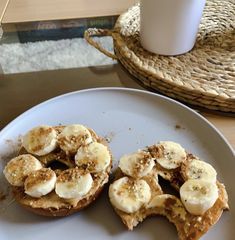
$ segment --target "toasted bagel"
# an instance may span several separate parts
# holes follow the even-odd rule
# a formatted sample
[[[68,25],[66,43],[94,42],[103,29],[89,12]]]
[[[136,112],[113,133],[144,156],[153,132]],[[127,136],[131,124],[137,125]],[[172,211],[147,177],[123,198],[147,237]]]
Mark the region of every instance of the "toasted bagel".
[[[112,165],[112,156],[105,140],[97,135],[94,130],[87,128],[89,132],[93,142],[97,142],[105,146],[101,148],[107,151],[105,155],[109,162],[108,167],[106,162],[105,168],[97,172],[89,172],[88,162],[78,167],[75,162],[75,153],[65,152],[57,143],[57,147],[50,152],[44,155],[38,155],[30,153],[31,155],[39,160],[43,168],[50,168],[55,172],[58,180],[63,183],[63,178],[59,177],[62,174],[67,170],[70,169],[78,170],[78,172],[84,172],[84,174],[89,174],[91,183],[86,190],[86,192],[78,192],[75,198],[64,198],[57,195],[55,188],[50,192],[40,197],[32,197],[26,193],[24,186],[12,186],[13,195],[19,204],[26,209],[34,213],[41,215],[53,217],[59,217],[66,216],[79,211],[91,204],[97,198],[108,181]],[[79,179],[73,179],[68,175],[64,185],[62,185],[61,191],[66,191],[66,193],[69,197],[69,187],[73,186],[73,191],[78,191],[77,189],[81,176],[74,176]],[[52,127],[57,133],[57,138],[66,126],[56,126]],[[20,149],[18,156],[28,154],[26,149],[23,145]],[[33,180],[37,184],[35,187],[41,188],[40,182]],[[81,142],[78,147],[86,147],[85,143]],[[83,181],[83,187],[87,187]],[[57,180],[55,184],[59,184]],[[73,140],[77,140],[73,138]],[[74,152],[74,145],[73,150]]]
[[[208,167],[209,164],[199,164],[200,167],[205,165],[207,167],[204,172],[200,169],[195,169],[195,164],[191,164],[193,160],[198,160],[198,158],[191,154],[186,153],[186,157],[182,158],[182,163],[177,162],[178,165],[173,169],[165,168],[158,163],[158,157],[165,157],[159,155],[159,145],[154,145],[138,151],[143,151],[149,153],[155,160],[155,164],[151,172],[142,177],[129,176],[122,171],[120,167],[116,170],[115,178],[109,189],[109,196],[111,204],[117,214],[128,229],[131,230],[146,218],[149,216],[160,215],[164,216],[177,227],[179,240],[194,240],[198,239],[204,234],[218,221],[224,210],[228,210],[228,196],[224,185],[217,180],[214,184],[215,171],[212,166]],[[198,179],[200,174],[202,178],[206,176],[207,180],[211,178],[211,183],[208,182],[204,183],[214,187],[218,190],[218,196],[215,202],[209,202],[213,205],[209,207],[205,204],[207,206],[207,210],[202,214],[195,214],[190,208],[190,211],[186,209],[186,205],[180,197],[180,190],[182,186],[190,177],[195,178],[192,182],[202,181],[204,180]],[[143,189],[138,189],[138,185],[133,187],[133,182],[138,182],[140,179],[145,180],[151,191],[151,198],[143,202],[141,197],[138,196],[144,192],[145,192]],[[159,176],[165,179],[179,193],[175,195],[165,193],[158,180]],[[141,164],[145,162],[140,159],[137,166],[136,161],[134,166],[126,165],[128,168],[132,167],[136,169],[142,169]],[[139,206],[139,208],[132,211],[132,207],[127,205]],[[168,160],[175,161],[167,154],[165,154]],[[189,174],[188,172],[190,165],[194,167]],[[120,184],[121,179],[125,179],[125,183]],[[131,180],[129,186],[128,184],[127,177]],[[148,194],[148,187],[146,189],[146,194]],[[137,153],[129,155],[132,156]],[[195,209],[199,211],[201,209]]]

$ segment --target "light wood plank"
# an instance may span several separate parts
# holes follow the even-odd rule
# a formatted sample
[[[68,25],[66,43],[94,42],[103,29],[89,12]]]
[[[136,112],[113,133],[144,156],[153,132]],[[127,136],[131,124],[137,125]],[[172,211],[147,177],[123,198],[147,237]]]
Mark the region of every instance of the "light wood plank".
[[[99,16],[119,15],[121,13],[136,2],[136,0],[78,0],[68,0],[70,1],[62,0],[10,0],[6,11],[4,15],[2,20],[3,24],[6,23],[14,23],[36,21],[66,19],[81,18]]]
[[[2,19],[3,17],[8,4],[9,0],[0,0],[0,24],[1,26]]]

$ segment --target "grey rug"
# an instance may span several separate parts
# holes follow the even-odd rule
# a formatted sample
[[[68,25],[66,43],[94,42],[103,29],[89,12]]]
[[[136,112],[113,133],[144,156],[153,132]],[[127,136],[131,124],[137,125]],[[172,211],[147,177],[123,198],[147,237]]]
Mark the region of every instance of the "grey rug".
[[[53,41],[45,41],[30,43],[23,43],[25,44],[16,43],[4,44],[0,45],[0,64],[5,74],[12,73],[29,72],[36,71],[49,70],[71,68],[83,67],[90,66],[105,65],[114,63],[116,62],[107,57],[91,46],[82,38],[75,38],[73,39],[69,39]],[[113,45],[112,38],[108,37],[103,37],[99,38],[95,38],[95,40],[100,42],[100,44],[110,51],[113,51]]]

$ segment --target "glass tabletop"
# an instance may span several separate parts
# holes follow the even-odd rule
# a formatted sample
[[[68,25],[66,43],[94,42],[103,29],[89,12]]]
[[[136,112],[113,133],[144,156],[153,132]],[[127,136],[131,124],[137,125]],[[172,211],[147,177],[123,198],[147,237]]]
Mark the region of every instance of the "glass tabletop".
[[[106,17],[99,17],[79,19],[31,22],[12,25],[4,25],[3,33],[0,42],[0,63],[5,74],[60,69],[83,67],[101,65],[114,64],[113,60],[107,57],[88,44],[83,37],[85,30],[89,28],[103,28],[112,29],[118,16],[108,16]],[[113,51],[112,39],[109,37],[103,37],[95,39],[98,41],[109,51]]]

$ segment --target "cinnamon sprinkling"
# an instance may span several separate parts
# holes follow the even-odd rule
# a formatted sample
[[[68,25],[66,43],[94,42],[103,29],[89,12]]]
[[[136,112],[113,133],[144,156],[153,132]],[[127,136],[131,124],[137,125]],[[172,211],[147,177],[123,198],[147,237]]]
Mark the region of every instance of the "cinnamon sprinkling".
[[[159,158],[163,156],[164,152],[164,150],[165,150],[163,145],[155,145],[148,147],[148,149],[149,153],[150,151],[151,156],[155,158]]]
[[[35,142],[37,142],[36,146],[30,150],[34,151],[32,152],[36,152],[40,150],[44,147],[45,143],[41,142],[40,139],[46,137],[44,136],[48,136],[53,130],[52,126],[45,129],[44,127],[40,127],[36,130],[38,131],[32,131],[31,134],[31,140]]]
[[[140,153],[138,161],[135,165],[133,169],[133,175],[138,176],[139,173],[143,172],[146,167],[148,167],[151,163],[151,159],[152,159],[150,154],[148,152],[144,152],[144,151]]]
[[[57,179],[57,182],[67,182],[74,181],[78,179],[86,173],[85,171],[76,167],[77,168],[74,168],[68,169],[62,172]]]
[[[52,178],[54,174],[53,170],[52,170],[48,168],[42,168],[42,169],[35,171],[31,173],[30,173],[25,182],[25,188],[28,189],[32,187],[38,183],[40,183],[44,181],[48,181]]]

